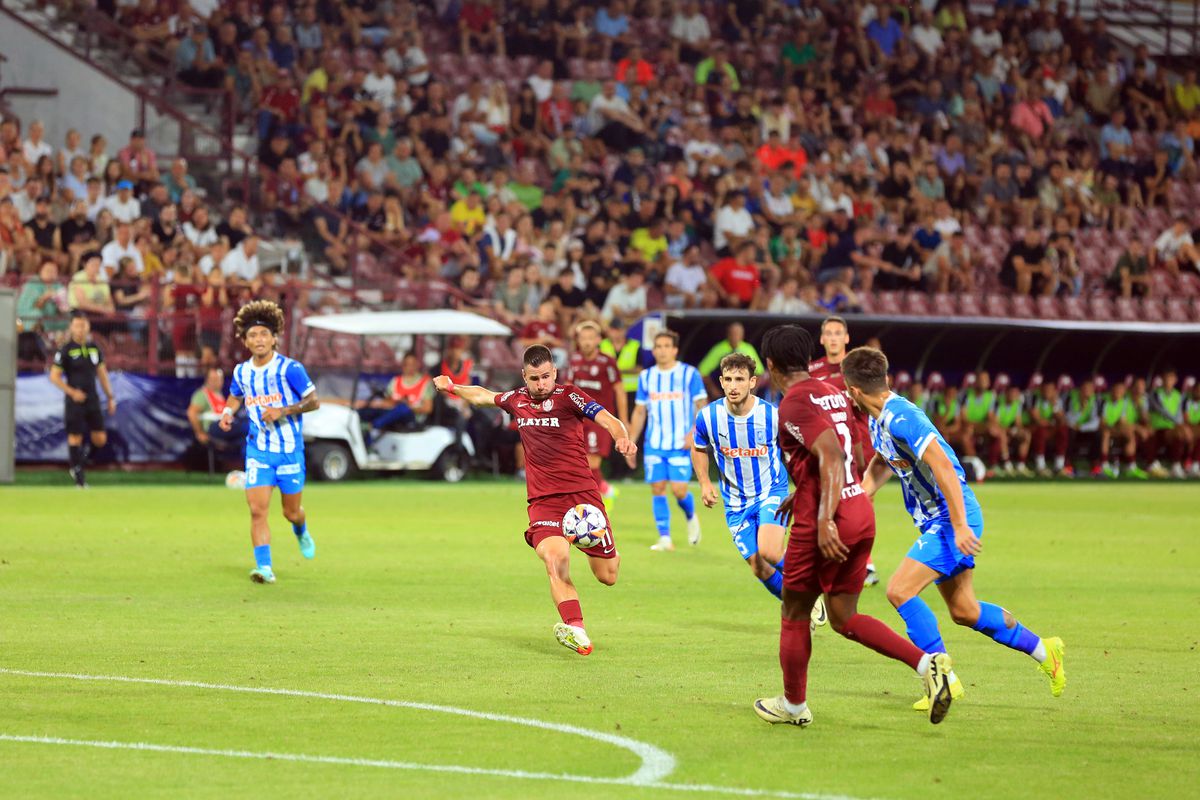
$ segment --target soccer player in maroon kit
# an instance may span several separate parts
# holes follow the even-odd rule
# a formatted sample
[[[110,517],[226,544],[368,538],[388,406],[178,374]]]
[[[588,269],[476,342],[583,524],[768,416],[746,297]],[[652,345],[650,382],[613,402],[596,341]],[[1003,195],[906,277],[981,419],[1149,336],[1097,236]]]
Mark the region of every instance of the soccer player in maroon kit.
[[[628,427],[628,398],[622,386],[620,372],[615,359],[599,350],[603,335],[600,325],[596,321],[586,320],[578,324],[575,329],[576,352],[570,356],[566,373],[566,381],[582,389],[605,409]],[[602,495],[607,502],[615,495],[615,491],[604,478],[600,468],[603,462],[611,454],[612,440],[597,424],[589,420],[584,425],[589,466]]]
[[[779,409],[779,439],[796,490],[780,509],[793,517],[784,563],[781,631],[779,656],[784,678],[784,695],[758,699],[753,706],[758,716],[767,722],[808,726],[814,718],[806,703],[807,670],[812,648],[810,613],[816,599],[824,593],[831,628],[845,637],[912,667],[924,680],[932,724],[940,723],[950,708],[951,698],[948,680],[952,665],[946,653],[925,653],[877,619],[856,611],[875,535],[874,509],[858,482],[852,456],[850,402],[843,393],[809,375],[812,337],[798,325],[782,325],[766,332],[760,350],[774,387],[784,393]]]
[[[829,316],[821,322],[819,341],[825,351],[825,357],[811,362],[808,370],[811,377],[828,383],[849,397],[841,371],[841,364],[847,354],[849,341],[848,325],[845,319],[839,316]],[[853,436],[853,459],[859,474],[864,474],[866,466],[874,455],[867,417],[850,402],[850,411],[852,419],[851,428]],[[879,580],[874,564],[868,560],[864,586],[878,585]]]
[[[510,414],[516,421],[526,455],[526,467],[529,523],[524,539],[546,566],[552,596],[562,620],[553,630],[560,643],[584,656],[594,649],[585,629],[578,593],[569,575],[570,544],[561,527],[565,513],[577,505],[590,504],[603,513],[608,530],[602,542],[584,550],[597,581],[612,586],[617,580],[620,559],[598,489],[588,464],[583,422],[590,419],[604,429],[622,455],[636,453],[636,446],[629,438],[624,424],[574,385],[557,383],[557,372],[550,349],[540,344],[525,349],[522,371],[525,387],[501,393],[477,386],[457,386],[446,376],[435,377],[435,386],[440,393],[453,393],[474,406],[497,406]]]

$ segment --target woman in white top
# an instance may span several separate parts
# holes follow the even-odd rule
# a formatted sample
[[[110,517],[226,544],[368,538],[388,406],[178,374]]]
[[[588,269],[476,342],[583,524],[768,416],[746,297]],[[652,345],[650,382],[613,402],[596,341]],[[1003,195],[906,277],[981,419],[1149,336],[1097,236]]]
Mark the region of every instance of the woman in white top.
[[[510,125],[511,111],[507,95],[506,85],[500,81],[494,81],[490,87],[485,107],[485,116],[484,123],[488,129],[497,134],[504,134]]]

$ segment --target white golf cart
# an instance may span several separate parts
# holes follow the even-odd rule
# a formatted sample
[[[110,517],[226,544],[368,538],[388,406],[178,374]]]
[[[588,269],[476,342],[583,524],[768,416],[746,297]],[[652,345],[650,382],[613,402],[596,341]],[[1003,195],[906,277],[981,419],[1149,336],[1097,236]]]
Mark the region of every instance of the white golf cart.
[[[466,476],[475,451],[471,438],[464,432],[461,421],[456,428],[433,424],[414,431],[384,432],[368,446],[364,441],[362,420],[354,406],[362,376],[361,368],[355,372],[349,405],[324,401],[318,409],[305,415],[303,426],[308,465],[311,474],[321,480],[340,481],[364,472],[375,473],[425,471],[448,482],[459,482]],[[314,316],[302,320],[308,328],[301,353],[305,351],[315,330],[358,337],[360,350],[365,359],[367,337],[440,336],[460,335],[469,336],[512,336],[512,330],[497,321],[471,313],[449,310],[367,312]]]

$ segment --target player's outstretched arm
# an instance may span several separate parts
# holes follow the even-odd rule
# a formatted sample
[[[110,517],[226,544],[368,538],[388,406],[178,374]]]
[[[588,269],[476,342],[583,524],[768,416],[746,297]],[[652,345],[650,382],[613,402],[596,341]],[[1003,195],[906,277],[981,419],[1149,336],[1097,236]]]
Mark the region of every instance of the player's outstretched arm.
[[[482,407],[495,407],[495,392],[484,387],[472,385],[468,386],[454,384],[448,376],[439,376],[434,378],[434,387],[443,394],[454,394],[473,406]]]
[[[936,441],[927,446],[921,458],[930,467],[937,485],[946,500],[955,537],[956,546],[965,555],[977,555],[981,550],[981,542],[967,523],[964,499],[958,475],[942,447]]]
[[[637,448],[635,442],[631,439],[624,423],[606,410],[601,409],[593,420],[608,432],[613,439],[618,453],[627,457],[631,457],[636,454]]]
[[[809,448],[818,458],[818,470],[820,487],[817,526],[818,547],[826,558],[836,562],[845,562],[850,550],[840,538],[834,519],[846,481],[847,464],[844,450],[833,428],[827,428],[816,439]]]
[[[886,462],[877,452],[867,466],[861,486],[868,497],[873,497],[880,487],[890,479],[892,473]]]

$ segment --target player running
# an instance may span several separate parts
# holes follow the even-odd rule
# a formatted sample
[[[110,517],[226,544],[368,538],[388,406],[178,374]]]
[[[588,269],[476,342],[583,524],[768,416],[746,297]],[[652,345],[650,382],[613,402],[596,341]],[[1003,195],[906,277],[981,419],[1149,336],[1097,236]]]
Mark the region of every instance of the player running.
[[[819,341],[825,351],[825,357],[813,361],[809,366],[809,376],[830,384],[842,392],[847,391],[841,372],[841,364],[845,357],[850,339],[846,320],[839,316],[830,316],[821,321]],[[863,473],[873,453],[866,418],[850,403],[852,417],[851,428],[853,435],[853,459],[859,474]],[[874,586],[880,582],[873,562],[868,560],[864,586]]]
[[[925,653],[879,620],[857,612],[857,607],[875,535],[874,511],[857,480],[852,457],[850,404],[843,393],[809,375],[812,337],[800,326],[786,325],[768,330],[760,347],[773,385],[785,394],[779,408],[780,444],[796,489],[788,504],[794,517],[785,556],[779,660],[784,674],[784,695],[759,699],[753,706],[758,716],[767,722],[808,726],[814,718],[806,703],[807,670],[812,648],[810,613],[817,598],[824,594],[831,627],[847,638],[912,667],[924,679],[932,723],[938,724],[949,711],[951,661],[946,653]]]
[[[674,551],[670,530],[670,509],[666,495],[668,483],[679,507],[685,513],[689,544],[696,545],[701,539],[701,530],[693,496],[689,490],[692,466],[690,454],[695,416],[707,401],[707,394],[700,374],[694,367],[678,362],[678,333],[664,329],[654,337],[653,352],[656,364],[640,374],[630,428],[630,438],[635,441],[645,426],[644,456],[645,482],[651,484],[653,516],[660,540],[650,547],[656,551]],[[631,469],[637,466],[631,452],[626,457]]]
[[[585,628],[577,590],[569,574],[570,545],[561,528],[565,514],[580,503],[594,506],[604,515],[608,532],[601,543],[583,550],[596,579],[609,587],[617,581],[620,558],[595,480],[588,465],[584,421],[596,422],[614,440],[618,453],[629,456],[637,451],[623,423],[574,385],[557,383],[557,372],[550,349],[542,345],[532,345],[524,351],[522,371],[525,387],[500,394],[479,386],[458,386],[444,375],[433,379],[438,392],[455,394],[473,406],[499,407],[515,419],[525,451],[529,525],[524,538],[546,566],[552,598],[562,619],[553,629],[559,643],[585,656],[594,650]]]
[[[851,350],[843,364],[843,373],[854,402],[869,415],[875,454],[862,485],[868,497],[872,497],[893,472],[900,476],[905,505],[921,533],[887,586],[887,596],[905,622],[910,640],[927,652],[945,652],[935,616],[919,595],[930,583],[936,583],[954,621],[993,638],[999,643],[1032,656],[1049,679],[1052,695],[1061,696],[1066,682],[1063,641],[1056,637],[1043,640],[1023,626],[1004,607],[976,600],[972,580],[975,556],[981,551],[983,515],[955,453],[920,409],[887,388],[888,361],[881,351],[864,347]],[[962,683],[952,674],[949,683],[954,698],[963,696]],[[913,707],[924,711],[927,701],[923,697]]]
[[[693,466],[701,487],[701,501],[709,508],[716,506],[718,494],[709,478],[709,454],[716,462],[726,519],[735,547],[758,579],[777,598],[781,599],[785,527],[775,518],[779,507],[788,494],[788,481],[778,445],[778,409],[753,394],[757,364],[750,355],[732,352],[719,361],[720,383],[725,396],[705,407],[697,417],[692,454]],[[811,616],[812,625],[823,625],[827,620],[823,600],[818,599]]]
[[[620,372],[614,358],[599,351],[603,331],[598,322],[585,320],[575,327],[576,352],[570,355],[565,380],[581,389],[628,427],[628,397],[622,388]],[[591,420],[586,420],[584,424],[589,466],[606,504],[611,505],[617,491],[606,480],[601,471],[602,463],[611,455],[612,439]]]
[[[235,319],[235,333],[251,353],[251,358],[233,369],[229,398],[218,423],[223,431],[231,430],[234,413],[244,404],[249,417],[245,459],[245,493],[251,516],[251,535],[256,566],[249,575],[255,583],[275,583],[270,543],[269,506],[274,487],[279,487],[283,514],[291,524],[303,557],[311,560],[315,555],[315,544],[307,529],[302,497],[306,470],[301,416],[320,407],[316,389],[302,364],[275,351],[277,338],[284,325],[284,311],[274,302],[261,300],[248,303],[240,309]]]

